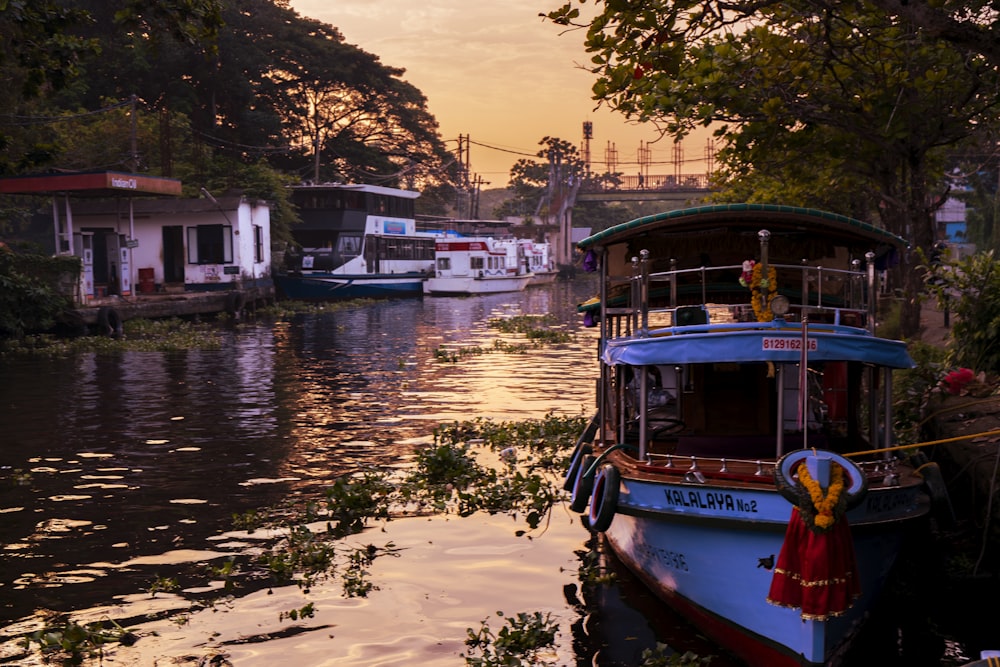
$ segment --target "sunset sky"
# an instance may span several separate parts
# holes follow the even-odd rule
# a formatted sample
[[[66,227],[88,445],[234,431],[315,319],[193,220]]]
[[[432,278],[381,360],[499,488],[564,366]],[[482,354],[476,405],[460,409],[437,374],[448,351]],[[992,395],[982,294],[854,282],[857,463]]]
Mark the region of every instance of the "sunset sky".
[[[590,92],[595,77],[579,67],[588,62],[581,31],[560,35],[560,28],[538,16],[560,5],[559,0],[291,0],[291,7],[301,15],[338,27],[346,41],[378,56],[384,65],[406,69],[403,78],[425,94],[430,112],[439,122],[441,135],[449,149],[457,150],[459,135],[471,138],[471,171],[496,187],[506,185],[510,168],[519,158],[534,158],[545,135],[567,140],[583,150],[583,122],[593,122],[593,136],[590,145],[592,171],[604,172],[610,147],[617,156],[617,172],[638,174],[638,151],[643,142],[656,142],[656,129],[632,124],[603,108],[598,110]],[[684,141],[682,173],[703,173],[707,135],[700,135]],[[668,139],[650,145],[651,174],[673,174],[674,144]]]

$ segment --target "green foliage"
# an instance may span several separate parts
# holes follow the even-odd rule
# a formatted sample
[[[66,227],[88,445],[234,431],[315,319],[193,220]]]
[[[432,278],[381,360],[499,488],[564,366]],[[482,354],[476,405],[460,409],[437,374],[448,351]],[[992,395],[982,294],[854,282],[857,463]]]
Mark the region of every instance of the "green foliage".
[[[701,127],[713,127],[722,147],[715,157],[720,168],[714,179],[719,199],[818,207],[877,222],[919,248],[929,248],[935,239],[933,217],[927,205],[945,189],[946,148],[962,145],[975,135],[986,136],[998,126],[996,89],[1000,83],[1000,68],[986,59],[996,56],[992,41],[982,40],[980,56],[973,45],[948,43],[939,30],[921,30],[892,11],[855,3],[818,4],[806,1],[730,4],[722,8],[714,0],[663,2],[659,0],[603,3],[595,0],[584,39],[597,80],[593,87],[594,97],[635,120],[655,122],[676,140]],[[904,293],[915,294],[922,287],[910,253],[906,253],[900,273]],[[559,25],[576,25],[582,14],[569,1],[546,16]],[[900,321],[903,332],[911,336],[919,327],[919,303],[907,301]],[[947,20],[968,20],[956,7]],[[971,33],[985,38],[989,31],[970,27]]]
[[[479,630],[467,629],[468,636],[465,643],[470,649],[470,655],[465,656],[466,665],[473,667],[519,667],[523,665],[555,665],[556,663],[542,659],[541,654],[543,650],[553,647],[558,630],[558,623],[552,620],[551,615],[538,612],[531,614],[521,612],[514,617],[505,618],[507,624],[495,633],[489,626],[489,619],[484,619]],[[504,614],[499,610],[496,615],[503,620]],[[474,653],[482,654],[477,657]]]
[[[898,444],[914,444],[924,440],[922,431],[929,401],[948,369],[946,350],[919,342],[909,344],[909,352],[916,365],[913,369],[899,370],[893,371],[893,414]]]
[[[638,667],[696,667],[700,665],[709,666],[713,660],[713,656],[699,656],[691,652],[680,654],[675,652],[666,645],[658,642],[654,648],[644,650],[642,654],[642,662]]]
[[[123,322],[123,335],[117,338],[101,335],[91,335],[74,338],[59,337],[51,334],[28,335],[16,340],[0,341],[0,357],[8,355],[64,356],[85,352],[95,352],[105,354],[121,353],[127,351],[174,351],[198,349],[205,350],[221,350],[222,343],[221,330],[209,323],[197,323],[177,318],[165,318],[154,320],[136,318]]]
[[[927,278],[928,289],[934,294],[940,308],[950,310],[954,317],[952,328],[952,343],[947,362],[956,367],[963,367],[993,375],[1000,373],[1000,271],[992,251],[976,254],[954,263],[927,267],[928,271]]]
[[[292,621],[296,621],[300,619],[311,618],[315,616],[315,610],[314,603],[311,602],[298,609],[293,609],[287,612],[281,612],[279,615],[279,621],[283,620],[286,618]]]
[[[179,585],[176,578],[162,577],[158,576],[150,585],[147,591],[151,597],[155,597],[158,592],[173,592],[179,589]]]
[[[58,617],[52,622],[47,623],[44,628],[33,633],[24,640],[27,647],[36,642],[45,656],[60,655],[65,656],[64,663],[79,664],[87,657],[103,656],[103,645],[116,642],[127,646],[136,642],[136,636],[113,621],[92,623],[84,625]]]
[[[336,529],[341,535],[360,531],[369,518],[389,518],[389,499],[396,490],[385,475],[375,471],[366,471],[358,476],[338,478],[325,493],[327,510],[330,519],[336,522]]]
[[[81,268],[79,259],[62,257],[53,258],[34,253],[19,253],[0,245],[0,337],[21,339],[26,333],[50,330],[56,323],[58,316],[71,305],[64,284],[74,285]]]

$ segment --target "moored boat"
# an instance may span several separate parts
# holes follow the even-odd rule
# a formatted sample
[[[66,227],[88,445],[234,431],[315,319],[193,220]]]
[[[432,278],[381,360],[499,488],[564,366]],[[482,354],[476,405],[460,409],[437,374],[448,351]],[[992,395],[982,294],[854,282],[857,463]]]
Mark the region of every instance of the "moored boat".
[[[435,247],[435,272],[423,285],[424,294],[434,296],[470,295],[522,291],[533,277],[527,267],[523,245],[516,239],[498,239],[491,237],[448,237],[437,239]]]
[[[359,298],[418,297],[422,294],[422,285],[434,268],[434,243],[443,234],[435,231],[418,231],[413,204],[420,193],[379,186],[331,183],[293,187],[291,199],[303,221],[292,229],[292,236],[298,247],[286,255],[285,267],[274,276],[277,289],[286,298],[298,300],[337,300]]]
[[[527,286],[533,286],[550,284],[555,281],[559,273],[551,254],[551,244],[547,242],[540,242],[527,239],[520,239],[519,243],[523,246],[526,265],[532,276]]]
[[[878,278],[905,245],[902,239],[860,221],[827,212],[792,207],[740,204],[704,206],[645,217],[607,229],[580,242],[586,268],[600,270],[600,296],[579,306],[588,322],[599,326],[600,377],[595,418],[573,456],[565,481],[574,509],[585,514],[587,524],[651,590],[750,666],[836,665],[880,597],[908,529],[922,527],[930,506],[923,479],[900,453],[892,434],[892,371],[914,366],[904,343],[875,335]]]

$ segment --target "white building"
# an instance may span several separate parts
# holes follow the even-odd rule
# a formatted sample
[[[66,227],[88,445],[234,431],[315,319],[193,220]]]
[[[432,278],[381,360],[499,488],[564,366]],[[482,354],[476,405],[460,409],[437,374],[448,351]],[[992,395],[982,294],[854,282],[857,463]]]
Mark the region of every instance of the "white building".
[[[122,296],[158,292],[189,292],[244,289],[271,285],[270,232],[270,207],[267,202],[250,200],[242,196],[225,196],[220,198],[176,199],[134,199],[76,203],[72,210],[73,253],[84,259],[84,275],[82,289],[84,300],[115,294]]]

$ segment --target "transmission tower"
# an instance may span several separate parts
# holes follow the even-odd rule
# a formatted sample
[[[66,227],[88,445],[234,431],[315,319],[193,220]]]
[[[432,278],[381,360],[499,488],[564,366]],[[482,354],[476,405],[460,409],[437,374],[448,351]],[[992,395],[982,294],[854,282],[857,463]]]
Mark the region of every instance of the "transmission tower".
[[[607,166],[607,173],[612,174],[617,173],[618,155],[617,150],[614,143],[609,141],[605,151],[605,162]]]

